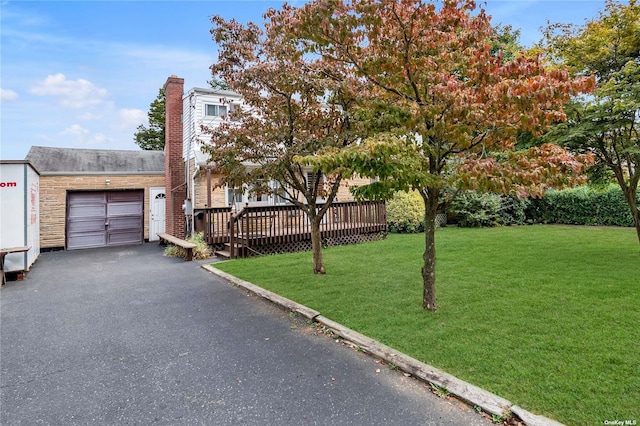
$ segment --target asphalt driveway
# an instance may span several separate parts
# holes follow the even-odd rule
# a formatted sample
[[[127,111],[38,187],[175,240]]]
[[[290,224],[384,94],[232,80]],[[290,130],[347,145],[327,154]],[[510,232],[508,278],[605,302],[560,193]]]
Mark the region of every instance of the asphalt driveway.
[[[367,356],[313,333],[313,329],[276,307],[243,292],[198,267],[198,263],[162,256],[162,248],[153,243],[139,246],[43,253],[24,281],[10,282],[0,290],[0,424],[5,425],[298,425],[487,425],[487,421],[468,407],[432,395],[423,384],[380,365]]]

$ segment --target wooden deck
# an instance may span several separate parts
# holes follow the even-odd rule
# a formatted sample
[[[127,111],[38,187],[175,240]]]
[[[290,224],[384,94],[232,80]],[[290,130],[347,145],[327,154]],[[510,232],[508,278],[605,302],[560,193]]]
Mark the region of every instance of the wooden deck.
[[[206,242],[215,247],[228,246],[230,257],[257,254],[264,254],[303,250],[310,248],[311,232],[310,224],[306,213],[292,205],[274,206],[246,207],[234,217],[230,207],[218,208],[197,209],[195,227],[197,232],[204,232]],[[332,205],[323,218],[321,226],[321,236],[325,245],[335,245],[361,241],[371,236],[386,235],[387,230],[386,219],[386,211],[384,202],[337,202]]]

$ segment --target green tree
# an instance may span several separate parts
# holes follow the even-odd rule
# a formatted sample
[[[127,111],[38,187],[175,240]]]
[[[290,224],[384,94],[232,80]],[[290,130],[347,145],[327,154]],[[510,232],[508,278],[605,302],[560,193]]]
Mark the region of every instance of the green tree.
[[[494,27],[494,35],[492,40],[492,44],[490,52],[492,56],[496,57],[500,54],[503,61],[508,62],[514,60],[520,52],[525,50],[519,41],[521,32],[518,28],[514,30],[511,25],[503,25],[499,24]]]
[[[161,88],[157,97],[150,105],[148,116],[149,128],[144,125],[137,126],[137,131],[134,135],[134,140],[137,145],[144,150],[163,150],[165,143],[165,96],[164,89]]]
[[[365,176],[378,177],[380,181],[358,190],[359,195],[387,195],[396,190],[418,190],[425,204],[425,240],[422,306],[428,310],[436,310],[435,282],[436,278],[435,219],[444,187],[540,194],[549,186],[574,185],[583,165],[560,147],[545,145],[522,152],[513,152],[515,136],[522,130],[537,132],[565,118],[561,105],[573,94],[588,90],[592,84],[589,78],[573,79],[562,69],[548,70],[538,57],[516,56],[513,60],[504,61],[499,49],[495,50],[495,30],[484,10],[476,11],[473,0],[446,0],[438,4],[414,0],[316,0],[307,3],[291,16],[287,30],[312,53],[327,62],[339,64],[349,70],[353,85],[359,85],[357,102],[364,107],[385,103],[402,112],[393,117],[406,116],[390,129],[351,147],[330,149],[304,159],[307,163],[329,168],[345,165]],[[492,157],[489,153],[502,151],[506,154]]]
[[[638,208],[638,184],[640,180],[640,140],[637,133],[640,123],[640,7],[636,0],[632,0],[626,5],[607,0],[605,8],[598,17],[580,26],[556,24],[548,27],[546,41],[553,61],[568,66],[575,75],[595,75],[597,83],[592,96],[573,99],[567,109],[569,120],[557,125],[544,137],[548,140],[563,143],[577,151],[594,153],[598,167],[604,166],[612,172],[624,195],[633,217],[638,239],[640,243],[640,214]]]

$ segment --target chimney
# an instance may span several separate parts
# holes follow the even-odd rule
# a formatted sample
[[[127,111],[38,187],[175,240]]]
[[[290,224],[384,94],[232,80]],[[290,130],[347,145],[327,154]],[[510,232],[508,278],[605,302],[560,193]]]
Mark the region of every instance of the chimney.
[[[186,234],[186,220],[182,207],[186,198],[185,167],[183,157],[183,125],[182,121],[183,109],[183,99],[184,79],[171,74],[164,85],[165,95],[165,169],[166,217],[166,233],[183,239]]]

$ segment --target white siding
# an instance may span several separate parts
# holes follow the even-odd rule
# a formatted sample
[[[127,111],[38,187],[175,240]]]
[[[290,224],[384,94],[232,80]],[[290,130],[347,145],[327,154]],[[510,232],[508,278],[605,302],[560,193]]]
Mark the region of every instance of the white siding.
[[[191,104],[193,103],[193,96],[189,96],[189,94],[183,96],[183,115],[182,119],[183,129],[183,159],[186,160],[194,155],[190,153],[191,141],[193,140],[194,130],[195,121],[193,116],[194,114],[194,110]]]
[[[215,128],[222,122],[222,118],[216,117],[209,117],[205,115],[205,104],[222,105],[230,102],[236,104],[242,104],[242,100],[240,96],[231,92],[222,91],[218,92],[211,89],[201,89],[195,88],[188,91],[183,97],[183,127],[184,131],[183,140],[183,156],[185,159],[194,157],[193,151],[199,149],[202,144],[208,142],[210,137],[201,130],[201,126]]]

